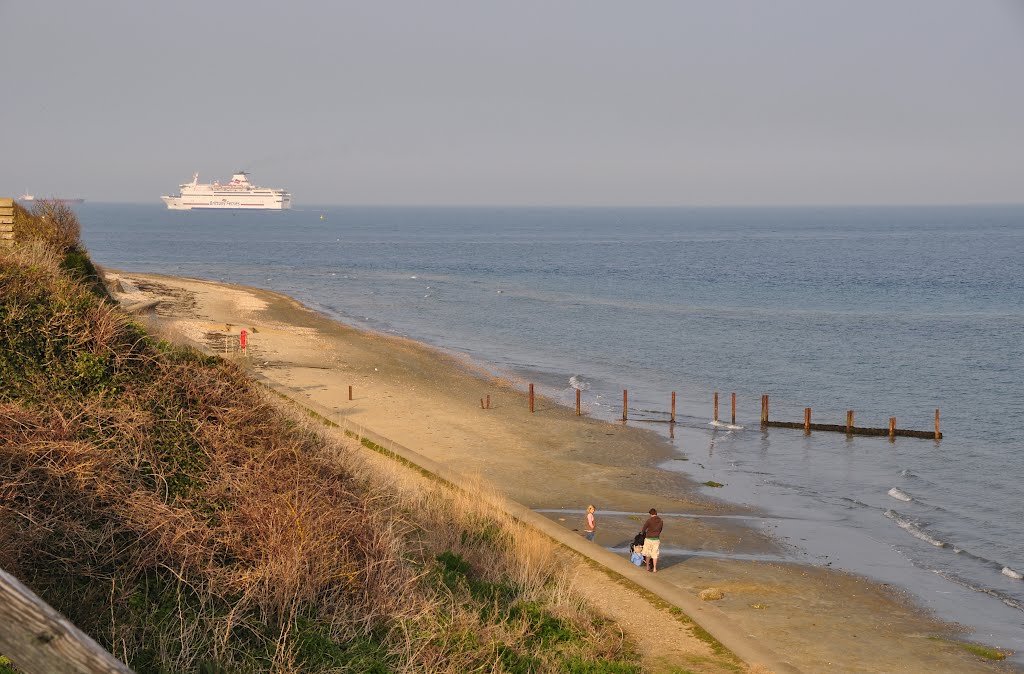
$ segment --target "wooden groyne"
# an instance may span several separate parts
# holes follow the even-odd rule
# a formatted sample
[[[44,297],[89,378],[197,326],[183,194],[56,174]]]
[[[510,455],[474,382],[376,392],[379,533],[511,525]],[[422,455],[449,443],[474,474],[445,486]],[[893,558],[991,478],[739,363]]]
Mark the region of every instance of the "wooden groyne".
[[[836,432],[848,435],[887,436],[894,440],[896,436],[940,440],[944,437],[940,430],[940,416],[939,409],[935,410],[935,429],[927,431],[898,428],[896,417],[890,417],[888,427],[884,428],[858,426],[854,424],[854,410],[847,410],[845,424],[811,423],[812,408],[805,408],[803,422],[773,421],[769,419],[769,395],[761,395],[761,407],[760,424],[762,428],[772,427],[802,430],[808,434],[813,431]],[[676,424],[677,393],[672,390],[670,402],[670,411],[665,413],[647,410],[648,413],[665,414],[667,418],[656,418],[642,417],[632,419],[639,422]],[[622,413],[621,420],[624,424],[629,421],[629,392],[624,388],[622,399]],[[713,393],[712,422],[719,424],[719,391]],[[731,407],[730,412],[731,425],[736,426],[737,394],[733,391],[730,396]],[[528,399],[530,412],[534,412],[535,385],[530,382]],[[575,411],[577,416],[581,416],[581,392],[578,388],[575,392]]]
[[[940,410],[936,407],[934,421],[934,431],[925,431],[897,428],[897,417],[890,417],[888,428],[858,427],[854,424],[854,410],[847,410],[845,424],[823,424],[811,422],[812,410],[805,407],[804,422],[770,421],[769,416],[769,395],[762,395],[761,420],[761,425],[765,427],[774,427],[800,429],[809,434],[812,431],[840,432],[850,435],[888,436],[892,439],[898,436],[941,440],[943,436],[940,430]]]

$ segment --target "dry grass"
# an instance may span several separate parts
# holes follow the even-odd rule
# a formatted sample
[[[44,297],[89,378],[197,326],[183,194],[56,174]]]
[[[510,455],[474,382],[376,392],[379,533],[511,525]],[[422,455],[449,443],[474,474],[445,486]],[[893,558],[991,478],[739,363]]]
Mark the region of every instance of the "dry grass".
[[[635,671],[618,633],[592,617],[572,590],[568,571],[546,540],[504,515],[497,495],[484,486],[454,491],[349,444],[329,441],[310,423],[290,415],[233,366],[150,338],[121,312],[63,271],[65,249],[44,238],[0,255],[0,537],[0,564],[140,672],[353,671],[440,672],[487,671]]]

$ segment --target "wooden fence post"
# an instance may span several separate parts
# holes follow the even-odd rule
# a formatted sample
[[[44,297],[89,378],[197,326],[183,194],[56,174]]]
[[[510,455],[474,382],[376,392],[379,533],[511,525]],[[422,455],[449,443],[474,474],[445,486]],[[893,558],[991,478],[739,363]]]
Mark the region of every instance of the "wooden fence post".
[[[804,417],[804,428],[805,434],[810,434],[811,414],[811,408],[806,406]]]
[[[670,419],[671,423],[675,423],[676,419],[676,392],[672,390],[671,395],[671,414]]]
[[[731,398],[731,424],[734,425],[736,424],[736,393],[732,391]]]
[[[627,411],[628,403],[628,390],[624,388],[623,393],[623,406],[622,421],[627,421],[628,417]]]
[[[20,672],[72,672],[84,674],[133,674],[131,670],[10,574],[0,569],[0,631],[0,652],[9,657]]]
[[[14,200],[10,197],[0,198],[0,247],[8,247],[13,245],[15,237],[14,226]]]
[[[530,382],[529,387],[529,410],[532,414],[534,411],[534,384]]]

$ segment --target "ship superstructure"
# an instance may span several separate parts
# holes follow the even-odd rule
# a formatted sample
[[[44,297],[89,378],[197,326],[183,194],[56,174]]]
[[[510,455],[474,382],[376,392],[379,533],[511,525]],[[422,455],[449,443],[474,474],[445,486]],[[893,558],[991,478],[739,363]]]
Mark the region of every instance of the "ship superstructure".
[[[178,210],[205,209],[274,210],[291,209],[291,195],[287,190],[256,186],[249,182],[248,173],[238,170],[229,183],[198,183],[199,174],[195,173],[191,182],[180,185],[180,194],[173,196],[162,196],[161,198],[169,209]]]

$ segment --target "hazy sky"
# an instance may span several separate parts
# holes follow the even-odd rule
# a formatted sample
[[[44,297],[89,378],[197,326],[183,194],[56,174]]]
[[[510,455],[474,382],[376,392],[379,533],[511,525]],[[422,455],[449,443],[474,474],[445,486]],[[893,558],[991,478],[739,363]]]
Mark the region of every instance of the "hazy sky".
[[[361,2],[232,0],[212,1],[0,0],[0,125],[0,195],[83,196],[92,201],[156,202],[198,171],[202,179],[228,179],[235,169],[249,170],[256,184],[291,189],[297,208],[304,204],[754,204],[1024,202],[1024,0],[683,0],[632,2],[598,0]]]

